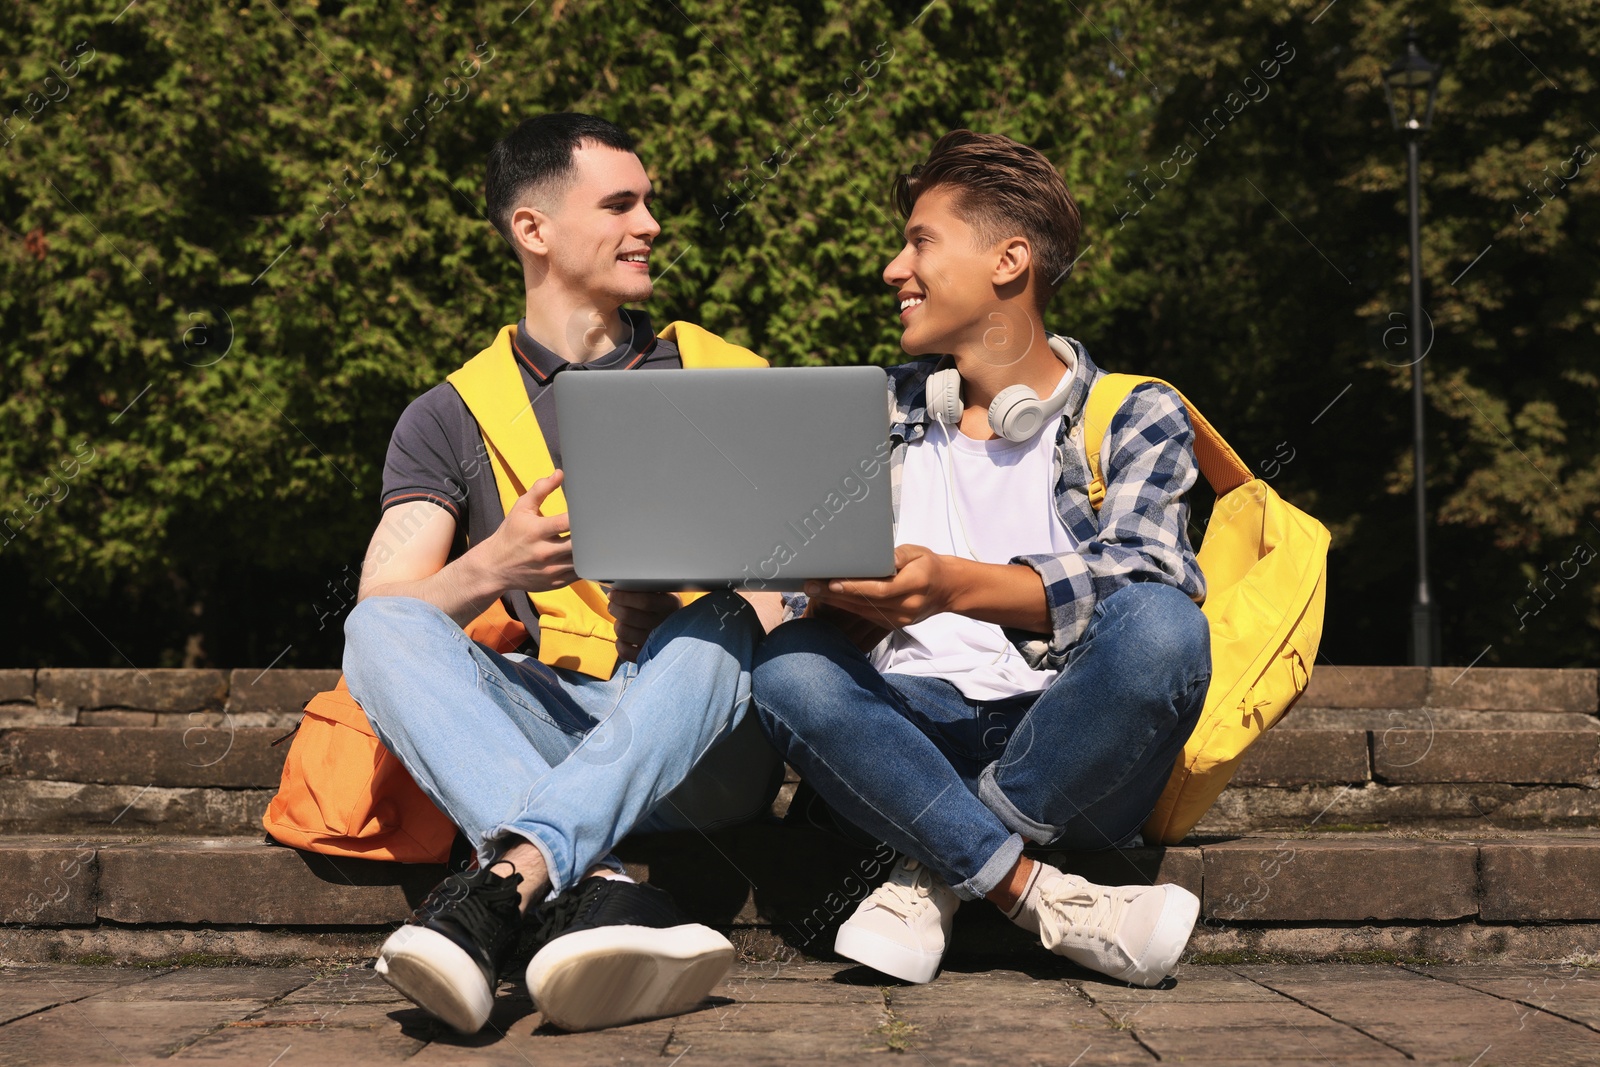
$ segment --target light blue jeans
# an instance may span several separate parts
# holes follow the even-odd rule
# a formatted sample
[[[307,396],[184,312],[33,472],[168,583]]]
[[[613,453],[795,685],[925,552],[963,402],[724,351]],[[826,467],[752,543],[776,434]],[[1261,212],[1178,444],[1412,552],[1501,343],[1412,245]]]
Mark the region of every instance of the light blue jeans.
[[[407,769],[424,793],[464,832],[485,864],[516,842],[509,835],[527,839],[543,854],[555,894],[573,884],[598,862],[621,868],[608,853],[629,832],[709,828],[757,817],[766,809],[781,779],[781,764],[748,711],[752,652],[762,632],[753,607],[733,593],[715,593],[671,614],[648,638],[636,663],[621,663],[605,681],[519,654],[502,655],[472,640],[441,609],[410,597],[371,597],[358,604],[345,623],[344,677],[379,738]]]

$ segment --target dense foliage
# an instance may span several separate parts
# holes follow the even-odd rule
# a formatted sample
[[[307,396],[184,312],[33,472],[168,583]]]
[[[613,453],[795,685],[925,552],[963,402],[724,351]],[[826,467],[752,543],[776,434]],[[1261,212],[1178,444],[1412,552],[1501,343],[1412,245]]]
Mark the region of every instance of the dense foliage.
[[[385,445],[397,413],[519,313],[520,272],[482,215],[483,158],[496,136],[538,110],[591,110],[637,132],[664,225],[654,318],[698,320],[782,363],[894,362],[898,327],[880,271],[898,246],[887,186],[941,131],[963,124],[1032,142],[1057,162],[1086,212],[1084,255],[1051,312],[1108,369],[1156,372],[1178,384],[1265,477],[1334,530],[1325,657],[1334,664],[1403,662],[1414,575],[1404,149],[1385,108],[1380,80],[1410,17],[1446,77],[1423,153],[1425,302],[1436,333],[1425,359],[1434,593],[1443,606],[1447,663],[1592,665],[1600,652],[1600,456],[1596,176],[1600,17],[1581,0],[1533,0],[1516,6],[1440,0],[1399,8],[1372,0],[905,2],[335,2],[66,4],[0,6],[0,579],[8,593],[2,656],[8,665],[333,665],[376,505]]]

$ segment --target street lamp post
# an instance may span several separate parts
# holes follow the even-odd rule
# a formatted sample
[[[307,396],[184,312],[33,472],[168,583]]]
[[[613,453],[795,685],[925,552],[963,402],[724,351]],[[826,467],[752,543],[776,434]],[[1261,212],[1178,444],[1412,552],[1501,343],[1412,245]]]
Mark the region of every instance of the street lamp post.
[[[1384,74],[1385,93],[1394,127],[1404,132],[1407,142],[1410,257],[1411,284],[1409,340],[1412,374],[1417,571],[1416,597],[1413,604],[1410,649],[1413,665],[1434,666],[1439,629],[1436,608],[1429,591],[1427,553],[1427,517],[1424,469],[1424,401],[1422,360],[1426,351],[1423,334],[1419,183],[1419,141],[1430,126],[1439,78],[1439,67],[1421,55],[1414,30],[1408,26],[1404,53]]]

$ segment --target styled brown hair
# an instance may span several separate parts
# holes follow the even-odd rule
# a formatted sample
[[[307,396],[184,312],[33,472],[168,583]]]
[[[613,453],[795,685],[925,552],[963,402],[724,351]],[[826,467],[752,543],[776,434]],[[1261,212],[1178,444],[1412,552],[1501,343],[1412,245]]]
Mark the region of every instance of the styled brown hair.
[[[979,240],[990,244],[1004,237],[1020,235],[1028,239],[1032,249],[1036,303],[1041,312],[1065,278],[1076,258],[1081,226],[1080,210],[1062,178],[1043,154],[1008,137],[956,129],[939,138],[925,161],[895,180],[894,206],[908,218],[919,196],[931,189],[945,186],[956,190],[955,211],[973,228]]]

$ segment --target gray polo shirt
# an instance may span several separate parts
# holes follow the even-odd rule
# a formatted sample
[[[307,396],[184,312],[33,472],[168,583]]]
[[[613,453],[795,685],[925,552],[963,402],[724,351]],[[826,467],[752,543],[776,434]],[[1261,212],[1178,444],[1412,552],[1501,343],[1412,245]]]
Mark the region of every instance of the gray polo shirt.
[[[380,508],[423,499],[447,510],[457,522],[449,559],[453,560],[495,531],[504,517],[494,477],[477,423],[459,394],[448,382],[442,382],[409,403],[394,428],[385,461]],[[512,345],[529,399],[555,465],[561,467],[560,435],[551,386],[557,374],[645,368],[682,368],[676,344],[656,338],[646,313],[623,309],[622,314],[633,331],[629,339],[610,352],[585,363],[571,363],[532,338],[520,321]],[[526,596],[506,596],[506,606],[536,640],[539,626]]]

